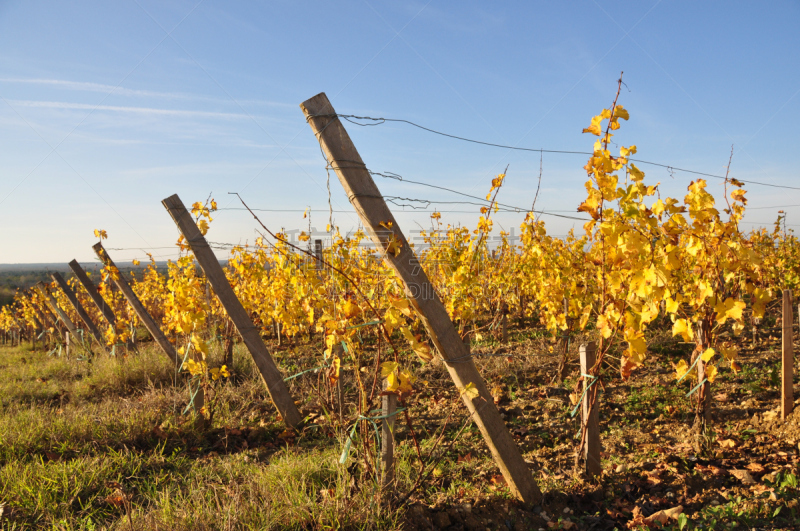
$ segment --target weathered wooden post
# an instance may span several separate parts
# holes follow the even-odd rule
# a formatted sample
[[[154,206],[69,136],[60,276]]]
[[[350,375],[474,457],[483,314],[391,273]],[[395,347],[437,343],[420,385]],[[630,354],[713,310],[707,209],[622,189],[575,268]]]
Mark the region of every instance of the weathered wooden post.
[[[483,436],[511,492],[518,498],[530,504],[541,500],[541,493],[521,453],[500,416],[492,397],[441,301],[387,205],[326,95],[321,93],[301,104],[301,109],[319,142],[329,164],[335,171],[358,215],[388,265],[403,282],[406,294],[419,316],[458,389],[462,390],[461,396]],[[467,386],[474,387],[478,394],[463,392]]]
[[[77,261],[73,259],[68,265],[81,283],[94,303],[105,319],[110,325],[115,326],[116,322],[116,318],[112,309],[100,295],[97,288]]]
[[[56,300],[47,288],[47,287],[43,282],[39,282],[37,285],[54,313],[56,314],[67,330],[66,334],[71,334],[76,341],[80,344],[81,343],[81,339],[78,334],[77,329],[69,317],[58,305]]]
[[[96,254],[105,265],[113,269],[117,273],[111,275],[112,281],[124,296],[135,313],[164,353],[179,367],[182,365],[182,360],[178,355],[175,348],[152,317],[146,310],[138,297],[124,278],[103,246],[101,241],[92,247]],[[197,418],[201,425],[204,423],[204,418],[200,412],[204,405],[204,393],[200,387],[195,394],[193,403],[195,411],[199,413]]]
[[[105,265],[114,269],[117,273],[111,275],[112,281],[122,293],[135,313],[164,353],[171,359],[176,366],[180,366],[182,361],[173,345],[169,341],[154,319],[150,316],[137,296],[119,271],[100,241],[92,247],[96,254]]]
[[[593,368],[596,362],[596,345],[593,341],[580,347],[580,357],[581,371],[584,377],[583,384],[584,394],[581,407],[582,411],[581,421],[585,436],[582,449],[585,471],[590,476],[599,476],[602,472],[600,452],[601,452],[601,445],[599,425],[599,413],[598,392],[599,386],[594,384],[596,378],[590,375],[589,371]]]
[[[36,316],[42,329],[46,333],[43,337],[43,347],[46,342],[45,338],[49,337],[48,327],[55,327],[50,318],[50,314],[40,310],[39,305],[35,301],[30,292],[21,292],[24,298],[28,301]]]
[[[68,359],[70,357],[71,345],[70,337],[70,333],[66,331],[64,335],[65,339],[65,355]]]
[[[783,290],[782,307],[782,380],[781,407],[781,417],[784,422],[793,411],[793,389],[794,367],[793,342],[793,331],[792,292],[791,290]]]
[[[271,398],[287,425],[298,428],[302,422],[302,417],[290,394],[282,375],[261,338],[259,331],[235,294],[219,262],[191,216],[178,196],[174,195],[161,201],[187,242],[226,312],[237,329],[253,358],[266,385]]]
[[[50,276],[59,286],[78,315],[97,342],[100,348],[105,350],[104,342],[101,333],[84,309],[74,292],[61,275],[57,272],[53,272]]]
[[[397,395],[393,394],[384,394],[382,397],[382,414],[383,418],[381,424],[382,428],[381,437],[381,482],[382,490],[384,495],[389,494],[393,488],[395,475],[394,470],[394,449],[395,445],[394,436],[394,428],[396,416],[397,399]],[[384,390],[387,386],[387,382],[384,380]]]

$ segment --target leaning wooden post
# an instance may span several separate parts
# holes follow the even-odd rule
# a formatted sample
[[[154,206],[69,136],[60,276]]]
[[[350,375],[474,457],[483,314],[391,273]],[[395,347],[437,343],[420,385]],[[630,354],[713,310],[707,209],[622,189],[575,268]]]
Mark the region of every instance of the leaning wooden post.
[[[395,445],[394,436],[394,428],[396,416],[397,399],[397,395],[393,394],[384,394],[382,397],[382,414],[383,418],[381,424],[382,428],[381,445],[381,484],[384,495],[389,494],[393,487],[395,475],[394,470],[394,449]],[[384,381],[384,390],[388,382]]]
[[[602,471],[600,454],[601,450],[599,423],[598,385],[593,385],[596,379],[595,377],[586,378],[591,376],[589,372],[594,366],[596,362],[596,345],[593,341],[580,347],[580,357],[581,371],[584,376],[583,384],[584,392],[582,404],[582,430],[586,430],[582,449],[585,471],[590,476],[599,476]]]
[[[40,308],[30,293],[25,292],[21,292],[24,298],[26,298],[33,309],[43,327],[47,328],[51,327],[55,327],[50,314],[46,312],[46,307],[44,313]]]
[[[67,329],[67,333],[72,335],[74,339],[78,341],[79,344],[82,344],[82,339],[78,334],[77,329],[69,317],[58,305],[56,300],[48,290],[46,286],[43,282],[39,282],[37,285],[49,304],[52,310],[66,327]]]
[[[219,262],[191,216],[177,194],[163,200],[162,203],[171,216],[189,245],[194,255],[204,272],[215,293],[239,332],[244,342],[251,354],[267,387],[269,394],[287,425],[297,428],[302,422],[302,417],[290,394],[282,375],[272,358],[251,318],[235,294]]]
[[[116,273],[111,275],[113,282],[123,294],[131,307],[161,349],[173,362],[177,366],[181,366],[182,360],[178,355],[175,348],[154,320],[149,314],[137,296],[122,275],[100,242],[99,242],[92,247],[96,254],[105,265],[114,269]]]
[[[84,287],[90,297],[107,322],[112,326],[116,326],[116,318],[113,311],[101,296],[98,291],[95,285],[88,276],[77,261],[73,259],[69,264],[73,272]]]
[[[782,382],[781,407],[781,417],[784,422],[793,411],[793,390],[794,368],[793,341],[793,331],[792,290],[783,290],[782,309]]]
[[[541,498],[541,493],[521,453],[500,416],[492,397],[441,301],[387,205],[326,95],[321,93],[299,105],[319,141],[328,163],[335,171],[358,215],[383,256],[386,263],[402,281],[407,295],[444,362],[457,388],[462,390],[461,396],[483,436],[511,492],[526,503],[537,503]],[[462,392],[468,386],[478,393]]]
[[[66,296],[78,315],[97,342],[101,349],[105,349],[104,341],[99,330],[88,315],[73,291],[62,276],[57,272],[53,272],[50,276],[59,286]]]

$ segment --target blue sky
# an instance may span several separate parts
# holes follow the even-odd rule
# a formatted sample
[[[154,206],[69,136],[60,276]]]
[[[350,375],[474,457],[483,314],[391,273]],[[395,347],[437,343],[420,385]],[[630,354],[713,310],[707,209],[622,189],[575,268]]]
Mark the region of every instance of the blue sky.
[[[91,261],[94,229],[106,229],[116,262],[123,263],[150,250],[160,259],[174,258],[177,230],[159,201],[176,192],[188,204],[213,194],[221,208],[240,207],[227,192],[239,192],[252,207],[294,211],[259,213],[269,228],[307,229],[302,210],[311,206],[311,225],[323,230],[328,218],[325,163],[298,104],[322,90],[341,114],[406,119],[440,131],[494,143],[555,150],[590,151],[594,138],[580,133],[592,116],[611,104],[620,70],[625,72],[620,102],[632,115],[615,138],[622,145],[637,144],[641,159],[723,175],[733,146],[732,176],[771,184],[800,187],[793,156],[800,108],[800,3],[608,1],[482,3],[462,1],[393,1],[228,3],[211,0],[180,2],[130,0],[117,2],[0,2],[0,250],[0,263]],[[533,202],[539,174],[540,154],[479,146],[429,134],[404,124],[388,123],[371,128],[345,124],[368,167],[483,197],[493,176],[510,166],[499,201],[526,208]],[[585,196],[585,156],[544,154],[538,209],[571,215]],[[800,190],[748,185],[747,228],[772,223],[780,206],[788,212],[788,224],[800,226]],[[241,210],[221,210],[216,216],[208,239],[226,243],[250,242],[256,237],[254,220]],[[377,178],[383,194],[440,201],[464,199],[448,193],[394,180]],[[661,182],[662,194],[683,198],[693,175],[644,165],[648,183]],[[334,175],[331,184],[335,221],[345,231],[359,224]],[[475,226],[478,206],[439,204],[445,222]],[[429,213],[393,209],[406,232],[430,225]],[[582,222],[545,215],[551,234],[563,234]],[[524,214],[499,213],[495,227],[518,228]],[[721,198],[721,181],[709,179],[710,190]]]

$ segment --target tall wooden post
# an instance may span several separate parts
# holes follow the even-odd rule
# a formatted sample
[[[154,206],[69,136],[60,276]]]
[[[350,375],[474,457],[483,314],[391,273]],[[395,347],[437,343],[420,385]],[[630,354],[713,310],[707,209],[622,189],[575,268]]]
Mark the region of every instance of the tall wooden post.
[[[443,359],[456,386],[463,391],[470,384],[478,391],[478,395],[462,392],[461,396],[483,436],[511,492],[518,498],[530,504],[541,500],[541,493],[521,453],[500,416],[492,397],[441,301],[387,205],[326,95],[321,93],[301,104],[301,109],[319,142],[329,164],[335,171],[358,215],[389,266],[402,281],[408,298],[414,307],[436,348]]]
[[[602,472],[600,452],[601,452],[601,445],[599,425],[599,413],[598,392],[599,386],[596,384],[592,385],[595,379],[584,376],[583,386],[584,394],[582,405],[582,427],[586,432],[582,450],[586,474],[590,476],[599,476]],[[582,375],[589,375],[596,362],[596,345],[593,341],[580,347],[580,360]]]
[[[88,276],[77,261],[73,259],[68,265],[84,287],[92,300],[105,319],[111,326],[115,326],[116,322],[116,318],[112,309],[104,300],[99,293],[95,285]]]
[[[105,265],[114,268],[117,274],[111,276],[113,282],[123,294],[131,307],[150,333],[154,340],[165,354],[178,366],[182,363],[182,359],[178,355],[175,348],[152,317],[148,313],[139,299],[130,286],[116,267],[113,261],[104,248],[100,241],[92,247],[96,254]]]
[[[793,327],[792,294],[792,290],[783,290],[782,307],[782,382],[781,405],[781,417],[784,422],[793,411],[793,390],[794,368],[793,341]]]
[[[261,338],[259,331],[235,294],[219,262],[191,216],[180,199],[176,194],[161,201],[189,245],[194,255],[204,272],[215,293],[238,331],[251,354],[267,387],[269,394],[288,426],[297,427],[302,423],[302,417],[290,394],[282,375]]]
[[[53,272],[50,276],[59,286],[66,296],[78,315],[97,342],[101,349],[105,348],[101,333],[84,309],[74,292],[59,272]]]
[[[103,246],[101,241],[92,247],[96,254],[105,265],[116,270],[116,275],[111,276],[113,282],[122,293],[135,313],[164,353],[171,359],[176,366],[181,366],[182,360],[178,355],[175,348],[155,321],[146,310],[138,297],[124,278]],[[199,413],[204,405],[204,396],[203,389],[199,388],[195,395],[193,405],[198,414],[197,419],[202,427],[205,418]]]

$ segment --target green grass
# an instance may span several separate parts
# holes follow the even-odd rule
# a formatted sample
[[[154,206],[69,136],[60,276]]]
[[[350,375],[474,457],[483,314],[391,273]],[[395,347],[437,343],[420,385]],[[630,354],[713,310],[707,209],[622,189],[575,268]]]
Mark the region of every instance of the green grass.
[[[167,358],[151,349],[123,358],[98,357],[89,364],[16,348],[0,350],[0,502],[3,507],[0,525],[4,529],[57,529],[61,530],[132,529],[200,529],[282,529],[397,528],[400,514],[387,512],[376,501],[374,482],[354,482],[346,466],[339,465],[340,441],[316,435],[313,429],[290,445],[277,437],[283,430],[248,357],[239,351],[234,366],[239,381],[218,386],[219,408],[214,427],[200,433],[189,419],[181,416],[189,395],[184,377],[177,377]],[[400,447],[397,479],[407,487],[412,468],[404,457],[411,450]],[[228,444],[226,427],[250,427],[249,436]]]

